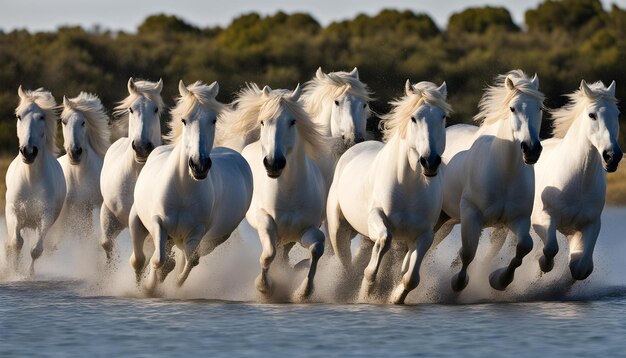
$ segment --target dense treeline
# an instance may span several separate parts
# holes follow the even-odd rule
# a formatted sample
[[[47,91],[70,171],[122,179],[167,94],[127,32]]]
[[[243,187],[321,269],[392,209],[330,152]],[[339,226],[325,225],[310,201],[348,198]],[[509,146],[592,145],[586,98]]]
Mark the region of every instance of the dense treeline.
[[[24,31],[0,32],[0,150],[14,151],[16,147],[14,109],[17,102],[16,88],[21,84],[28,88],[47,87],[60,100],[62,95],[74,96],[81,90],[97,93],[109,109],[126,95],[126,82],[129,76],[165,81],[164,97],[171,106],[179,78],[189,82],[200,79],[206,82],[219,80],[221,90],[219,98],[226,102],[247,81],[289,88],[312,77],[316,68],[321,65],[324,70],[348,70],[358,65],[362,80],[369,84],[377,99],[371,107],[379,113],[385,113],[389,99],[402,95],[404,80],[447,81],[454,111],[449,123],[469,122],[476,111],[476,106],[483,89],[497,74],[515,68],[540,75],[541,88],[546,94],[548,108],[564,104],[563,94],[576,89],[582,77],[588,81],[603,80],[608,85],[612,79],[618,83],[618,98],[626,96],[626,70],[626,11],[614,5],[608,10],[603,8],[599,0],[549,0],[526,12],[524,30],[514,23],[507,9],[489,7],[469,9],[451,16],[447,29],[439,29],[429,16],[408,11],[385,10],[372,17],[365,15],[323,27],[310,15],[278,13],[267,17],[251,14],[240,16],[225,28],[198,28],[174,16],[158,15],[147,18],[134,34],[66,27],[50,32],[31,33]],[[372,120],[371,129],[376,127],[376,120]]]

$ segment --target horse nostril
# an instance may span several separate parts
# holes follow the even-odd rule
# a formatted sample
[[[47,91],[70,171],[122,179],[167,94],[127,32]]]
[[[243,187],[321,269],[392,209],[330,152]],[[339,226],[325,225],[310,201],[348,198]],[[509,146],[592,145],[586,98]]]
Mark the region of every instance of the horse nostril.
[[[134,151],[135,151],[137,150],[134,139],[131,143],[131,146]]]
[[[428,164],[426,158],[424,157],[420,157],[419,161],[420,163],[423,167],[427,167]]]
[[[151,152],[154,148],[154,144],[153,146],[152,142],[148,142],[146,146],[148,151]]]
[[[440,165],[441,161],[441,158],[438,154],[434,159],[432,165],[433,167],[437,167]]]
[[[268,168],[270,166],[268,161],[267,157],[264,157],[263,160],[263,164],[265,168]]]
[[[602,156],[605,162],[609,162],[611,161],[613,157],[613,153],[608,151],[604,150],[602,154]]]
[[[524,153],[528,153],[530,149],[530,147],[524,142],[521,143],[521,148]]]
[[[78,148],[75,152],[77,156],[80,156],[82,154],[83,150],[82,148]]]

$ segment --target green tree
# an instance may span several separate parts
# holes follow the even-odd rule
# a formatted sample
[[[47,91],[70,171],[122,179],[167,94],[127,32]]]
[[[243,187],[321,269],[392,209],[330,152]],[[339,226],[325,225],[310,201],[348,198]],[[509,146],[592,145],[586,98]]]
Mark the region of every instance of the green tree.
[[[479,33],[481,34],[493,29],[494,30],[511,32],[515,32],[520,30],[518,26],[514,23],[508,10],[502,7],[492,7],[491,6],[476,8],[468,8],[459,13],[454,13],[449,20],[447,30],[449,33],[454,34],[465,32],[470,33]]]

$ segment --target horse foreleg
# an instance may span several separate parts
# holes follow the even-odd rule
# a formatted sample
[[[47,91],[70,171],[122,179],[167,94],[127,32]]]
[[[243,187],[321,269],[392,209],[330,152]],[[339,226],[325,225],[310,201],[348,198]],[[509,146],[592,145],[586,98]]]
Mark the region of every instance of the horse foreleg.
[[[539,260],[539,264],[541,271],[546,273],[552,271],[554,264],[554,257],[558,254],[559,249],[556,230],[556,226],[553,219],[546,213],[544,213],[541,218],[541,222],[533,224],[533,228],[543,242],[543,254]]]
[[[308,273],[304,280],[294,294],[297,301],[301,301],[307,299],[311,294],[314,288],[313,284],[317,266],[319,259],[324,253],[324,245],[325,237],[322,231],[317,228],[309,228],[303,235],[299,243],[305,248],[309,250],[310,256],[310,264]]]
[[[158,272],[164,264],[166,260],[166,247],[168,235],[163,225],[161,218],[155,216],[152,220],[150,233],[152,237],[155,249],[150,261],[150,279],[147,288],[149,293],[154,294],[158,285]]]
[[[570,239],[570,261],[569,266],[572,277],[576,280],[584,280],[593,272],[593,253],[601,226],[600,217],[598,219],[580,231]]]
[[[457,292],[462,290],[467,286],[469,279],[467,272],[468,267],[475,257],[479,241],[482,231],[482,213],[472,205],[462,200],[461,213],[461,237],[462,245],[459,253],[460,255],[462,265],[460,271],[452,278],[452,289]]]
[[[120,233],[124,228],[123,224],[119,222],[119,221],[113,212],[103,203],[101,207],[100,215],[101,235],[101,245],[105,251],[107,259],[107,262],[111,262],[113,255],[112,255],[114,247],[114,240]]]
[[[178,286],[181,287],[184,283],[188,277],[192,268],[196,266],[199,262],[198,248],[207,230],[204,226],[198,226],[194,231],[184,242],[184,246],[183,249],[186,263],[184,268],[182,272],[179,276],[177,282]]]
[[[278,236],[276,224],[273,218],[263,209],[259,209],[256,215],[258,226],[258,233],[262,247],[262,251],[260,259],[261,272],[255,281],[255,285],[258,291],[265,295],[271,295],[271,284],[268,273],[270,266],[276,255],[276,245],[278,240]]]
[[[129,217],[129,229],[131,240],[133,247],[133,252],[130,258],[129,262],[135,273],[136,279],[136,285],[140,285],[142,275],[145,265],[146,258],[143,249],[145,241],[149,233],[137,214],[134,206],[133,205]]]
[[[17,220],[14,214],[11,213],[6,216],[6,221],[8,232],[8,239],[6,247],[7,265],[12,266],[16,273],[19,268],[19,261],[21,252],[24,242]]]
[[[532,250],[533,242],[529,233],[530,229],[530,217],[523,217],[511,223],[510,228],[515,234],[517,240],[515,257],[510,262],[508,266],[497,270],[491,273],[489,280],[491,285],[494,289],[502,291],[513,281],[515,271],[522,263],[524,257]]]
[[[389,249],[391,245],[392,237],[391,231],[388,228],[386,217],[381,208],[373,208],[370,212],[368,219],[368,229],[370,237],[374,242],[374,244],[371,255],[370,261],[364,272],[364,276],[361,288],[361,297],[366,297],[370,295],[374,285],[377,273],[384,255]]]
[[[428,232],[418,237],[414,245],[410,245],[416,249],[410,247],[406,255],[410,255],[408,262],[408,269],[403,273],[402,282],[394,291],[392,298],[392,302],[396,304],[403,304],[409,292],[416,288],[420,282],[419,272],[424,256],[432,244],[434,237],[433,232]]]
[[[35,261],[42,255],[44,248],[44,240],[46,237],[49,230],[53,223],[48,221],[44,220],[39,228],[35,230],[36,237],[34,243],[31,248],[30,252],[31,256],[31,263],[29,267],[29,275],[32,276],[34,275],[34,271]]]

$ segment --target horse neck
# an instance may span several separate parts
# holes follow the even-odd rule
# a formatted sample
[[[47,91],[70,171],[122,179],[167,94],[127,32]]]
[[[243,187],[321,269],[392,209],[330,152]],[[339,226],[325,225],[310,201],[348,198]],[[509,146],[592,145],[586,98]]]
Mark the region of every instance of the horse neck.
[[[41,146],[44,148],[30,165],[24,163],[19,163],[23,165],[25,175],[29,182],[32,182],[40,180],[46,180],[45,173],[48,164],[50,160],[56,161],[56,158],[48,150],[45,146]]]
[[[522,154],[521,145],[516,142],[511,128],[508,121],[503,119],[491,125],[491,126],[495,126],[495,137],[491,144],[490,150],[491,156],[497,161],[499,165],[498,167],[511,174],[516,174],[515,168],[519,168],[524,165],[522,158]]]
[[[580,120],[576,119],[572,124],[563,138],[559,147],[562,152],[560,156],[562,161],[569,161],[573,166],[573,168],[589,169],[594,167],[602,171],[602,160],[598,152],[591,142],[585,135]],[[591,174],[592,170],[577,170],[583,172],[582,174]]]
[[[408,142],[405,138],[401,138],[397,134],[385,145],[382,151],[387,158],[387,163],[394,163],[396,177],[399,183],[404,182],[408,179],[417,178],[421,178],[422,169],[419,163],[415,163],[416,167],[416,171],[412,169],[409,156],[410,147]]]
[[[310,159],[306,153],[306,152],[302,137],[298,137],[292,152],[287,158],[287,162],[285,168],[280,176],[276,181],[281,186],[301,185],[301,183],[305,182],[308,175],[307,170],[307,166]]]

